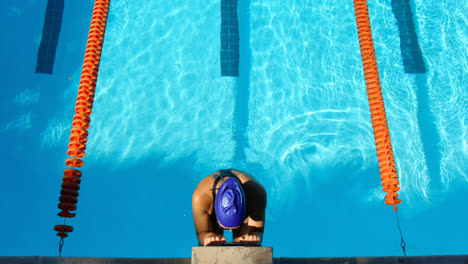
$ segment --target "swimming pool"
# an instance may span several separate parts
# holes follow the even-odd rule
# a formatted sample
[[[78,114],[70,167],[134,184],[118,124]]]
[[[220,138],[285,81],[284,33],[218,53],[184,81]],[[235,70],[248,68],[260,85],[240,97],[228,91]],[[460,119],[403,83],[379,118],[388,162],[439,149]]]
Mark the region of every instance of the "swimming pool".
[[[268,195],[267,219],[263,246],[273,246],[275,256],[373,256],[402,255],[394,211],[384,203],[381,188],[352,2],[316,1],[239,1],[240,58],[239,77],[221,77],[220,72],[220,1],[207,0],[159,2],[113,0],[111,6],[98,81],[76,219],[67,222],[76,228],[65,241],[63,254],[68,256],[163,257],[187,257],[196,242],[191,213],[191,195],[200,179],[221,168],[233,167],[252,172],[266,188]],[[465,204],[468,177],[467,114],[467,4],[460,1],[411,1],[419,45],[424,59],[426,73],[406,73],[402,57],[400,33],[392,0],[369,2],[375,48],[397,167],[401,182],[399,214],[408,255],[467,254],[462,238],[468,235],[464,219],[468,216]],[[4,184],[0,185],[0,208],[3,213],[0,244],[0,255],[57,255],[58,241],[52,226],[60,223],[57,205],[69,134],[93,3],[88,1],[66,3],[53,75],[33,74],[44,18],[45,0],[2,3],[2,19],[8,26],[2,54],[5,89],[1,100],[1,133],[5,147],[1,161]]]

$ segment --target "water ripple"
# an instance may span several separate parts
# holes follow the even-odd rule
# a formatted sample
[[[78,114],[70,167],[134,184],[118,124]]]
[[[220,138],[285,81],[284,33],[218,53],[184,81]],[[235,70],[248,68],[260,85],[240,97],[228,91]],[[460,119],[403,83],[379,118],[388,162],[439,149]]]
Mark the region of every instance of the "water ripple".
[[[230,163],[233,153],[232,127],[235,81],[220,77],[219,48],[220,17],[219,10],[219,1],[171,1],[166,4],[145,2],[121,1],[111,5],[110,14],[103,53],[90,133],[89,151],[95,159],[107,158],[112,159],[116,158],[122,162],[134,162],[140,159],[158,157],[166,163],[195,154],[200,164],[211,166]]]

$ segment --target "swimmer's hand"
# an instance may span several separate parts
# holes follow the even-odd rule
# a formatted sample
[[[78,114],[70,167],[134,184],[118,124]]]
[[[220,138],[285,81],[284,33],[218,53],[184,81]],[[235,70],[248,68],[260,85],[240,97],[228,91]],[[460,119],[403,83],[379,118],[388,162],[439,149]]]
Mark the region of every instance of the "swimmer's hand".
[[[214,236],[206,237],[204,240],[204,246],[222,246],[225,242],[226,240],[224,236],[222,235],[212,235]]]
[[[260,233],[253,233],[255,234],[246,235],[239,238],[239,243],[240,241],[243,245],[244,246],[260,246],[261,244],[262,238],[262,234]]]

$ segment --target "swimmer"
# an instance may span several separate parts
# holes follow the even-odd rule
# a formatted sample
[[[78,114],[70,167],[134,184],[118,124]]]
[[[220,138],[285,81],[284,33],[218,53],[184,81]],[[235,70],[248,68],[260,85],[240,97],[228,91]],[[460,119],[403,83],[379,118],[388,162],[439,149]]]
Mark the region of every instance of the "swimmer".
[[[231,170],[220,170],[208,176],[201,181],[195,190],[192,197],[192,208],[195,228],[199,244],[199,246],[221,246],[227,244],[224,235],[225,228],[233,233],[233,242],[245,246],[260,246],[263,239],[263,235],[265,220],[265,212],[267,201],[265,189],[251,174],[233,169]]]

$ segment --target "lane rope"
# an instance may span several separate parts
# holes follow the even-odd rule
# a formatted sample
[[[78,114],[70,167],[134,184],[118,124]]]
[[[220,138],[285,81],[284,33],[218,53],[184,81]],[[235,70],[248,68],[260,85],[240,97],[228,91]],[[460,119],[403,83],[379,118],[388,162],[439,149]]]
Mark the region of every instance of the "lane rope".
[[[61,194],[59,201],[58,208],[62,210],[58,215],[65,218],[63,225],[55,225],[54,230],[58,232],[57,234],[61,239],[59,245],[59,256],[61,256],[64,238],[68,237],[68,233],[73,232],[73,227],[65,224],[65,220],[76,216],[76,213],[70,213],[77,209],[77,205],[82,173],[82,172],[76,168],[82,167],[84,164],[81,159],[85,156],[86,145],[90,123],[90,116],[92,111],[101,55],[107,22],[110,0],[95,0],[84,60],[75,108],[75,114],[73,119],[70,140],[67,153],[70,157],[64,163],[69,167],[73,167],[64,170],[63,180]]]
[[[400,191],[398,176],[394,157],[391,142],[387,120],[385,110],[380,81],[370,22],[367,1],[365,0],[353,0],[361,54],[369,104],[376,148],[382,183],[383,191],[387,193],[385,203],[388,205],[393,205],[393,209],[397,214],[397,204],[401,204],[397,191]],[[406,257],[405,245],[399,224],[398,213],[397,215],[398,225],[402,241],[401,244],[404,253]]]

